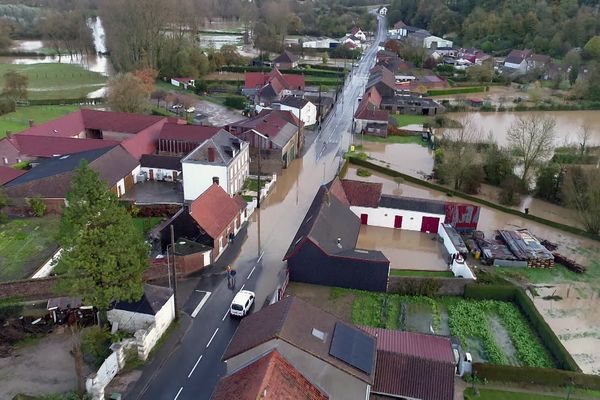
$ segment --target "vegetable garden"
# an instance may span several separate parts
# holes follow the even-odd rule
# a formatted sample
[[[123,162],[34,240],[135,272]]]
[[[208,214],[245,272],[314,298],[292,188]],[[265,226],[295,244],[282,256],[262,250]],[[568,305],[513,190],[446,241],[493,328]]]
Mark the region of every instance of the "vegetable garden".
[[[456,297],[433,298],[421,296],[408,296],[333,288],[330,296],[335,298],[354,294],[351,319],[354,324],[428,333],[457,336],[465,350],[472,353],[475,361],[497,364],[549,368],[556,366],[550,354],[517,306],[510,302],[495,300],[472,300]]]

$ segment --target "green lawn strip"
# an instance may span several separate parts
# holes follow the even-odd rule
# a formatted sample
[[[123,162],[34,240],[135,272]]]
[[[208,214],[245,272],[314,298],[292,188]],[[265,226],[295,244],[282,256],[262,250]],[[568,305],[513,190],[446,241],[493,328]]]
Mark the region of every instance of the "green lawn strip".
[[[137,217],[133,218],[133,222],[136,228],[141,234],[145,236],[147,232],[160,223],[162,219],[161,217]]]
[[[542,268],[497,268],[496,271],[502,275],[508,276],[534,284],[549,283],[584,282],[595,284],[600,283],[600,261],[597,253],[589,249],[589,254],[585,254],[588,261],[586,273],[581,274],[575,273],[561,264],[557,263],[554,268],[550,269]]]
[[[53,254],[57,247],[56,238],[58,233],[59,221],[54,215],[40,218],[12,219],[0,226],[0,280],[5,281],[25,278],[30,275]]]
[[[555,400],[564,398],[564,396],[552,396],[540,394],[536,394],[527,392],[514,392],[507,390],[502,390],[482,388],[478,387],[479,395],[474,394],[474,390],[470,387],[465,390],[464,395],[465,400],[537,400]]]
[[[404,126],[416,124],[422,124],[428,121],[429,119],[428,117],[420,115],[395,114],[392,114],[389,116],[395,120],[398,127],[400,128]]]
[[[29,99],[44,99],[75,98],[84,97],[89,93],[100,88],[107,81],[106,77],[99,73],[86,70],[79,64],[40,63],[38,64],[0,64],[0,84],[4,84],[4,74],[11,70],[24,74],[28,77]]]
[[[454,276],[452,272],[448,271],[428,271],[412,270],[408,270],[390,269],[390,276],[406,276],[429,277],[450,277],[450,278]]]
[[[418,144],[427,147],[427,142],[422,139],[420,135],[413,135],[401,136],[391,135],[387,137],[382,137],[370,135],[360,135],[361,140],[373,142],[384,143],[409,144]]]
[[[248,178],[245,182],[243,189],[243,190],[247,190],[257,192],[258,188],[258,180],[256,179],[252,179]],[[260,186],[262,188],[264,188],[267,183],[266,179],[261,179]]]
[[[74,105],[64,105],[62,106],[37,106],[17,107],[17,111],[0,116],[0,138],[4,137],[7,130],[16,133],[24,130],[29,127],[29,121],[33,120],[35,124],[40,124],[57,118],[79,109],[79,107]]]

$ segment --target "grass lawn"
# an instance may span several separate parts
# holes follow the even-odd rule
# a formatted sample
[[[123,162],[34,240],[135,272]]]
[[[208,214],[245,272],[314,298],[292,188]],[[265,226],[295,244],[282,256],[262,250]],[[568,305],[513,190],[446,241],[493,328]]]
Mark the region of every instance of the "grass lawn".
[[[0,226],[0,281],[4,281],[25,278],[29,276],[56,251],[58,246],[55,239],[58,233],[59,225],[59,218],[55,216],[47,216],[40,218],[12,219]]]
[[[247,190],[257,192],[258,188],[258,181],[257,179],[253,179],[247,178],[243,188],[243,190]],[[261,178],[260,185],[261,189],[264,188],[267,182],[266,179]]]
[[[453,273],[449,271],[430,271],[408,270],[390,269],[390,276],[409,276],[432,277],[454,277]]]
[[[35,99],[84,98],[87,94],[100,88],[106,83],[107,78],[99,73],[86,70],[81,66],[77,64],[41,63],[39,64],[0,64],[0,85],[4,84],[4,73],[11,70],[24,74],[28,77],[29,99]]]
[[[16,133],[24,130],[29,127],[29,120],[33,120],[37,124],[43,123],[67,114],[80,108],[75,105],[63,105],[61,106],[39,106],[17,107],[17,111],[0,116],[0,138],[4,137],[7,130]]]
[[[393,118],[396,122],[398,127],[401,127],[409,125],[418,124],[422,124],[429,121],[429,117],[421,115],[414,115],[394,114],[390,114],[391,118]]]
[[[518,392],[514,392],[494,389],[478,388],[479,395],[475,395],[472,388],[470,387],[465,390],[464,400],[477,400],[475,399],[484,400],[553,400],[565,398],[564,396],[553,396],[538,394]]]
[[[382,137],[370,135],[360,135],[362,139],[373,142],[386,143],[411,144],[418,144],[427,147],[427,142],[423,140],[421,136],[415,135],[405,136],[401,136],[391,135],[387,137]]]
[[[569,270],[561,264],[555,264],[555,268],[550,269],[524,268],[497,268],[498,273],[524,281],[532,283],[556,283],[579,282],[587,282],[596,285],[600,280],[600,259],[594,257],[590,257],[586,272],[582,274],[578,274]]]
[[[134,225],[144,237],[147,233],[147,232],[160,223],[162,219],[161,217],[146,217],[148,218],[141,217],[133,218]]]

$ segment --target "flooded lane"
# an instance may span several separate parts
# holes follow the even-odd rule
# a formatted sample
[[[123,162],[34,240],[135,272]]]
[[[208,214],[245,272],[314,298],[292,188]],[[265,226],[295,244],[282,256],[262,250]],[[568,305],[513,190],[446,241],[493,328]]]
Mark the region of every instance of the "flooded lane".
[[[471,118],[475,127],[482,131],[484,140],[491,131],[492,136],[499,145],[503,146],[507,145],[506,132],[518,117],[524,117],[530,115],[535,115],[546,116],[554,118],[556,122],[556,145],[559,146],[569,143],[573,143],[577,141],[580,130],[583,125],[588,126],[591,134],[590,144],[595,145],[600,145],[600,111],[591,110],[589,111],[581,111],[515,112],[482,112],[460,113],[451,113],[445,114],[450,118],[459,120],[467,114]]]

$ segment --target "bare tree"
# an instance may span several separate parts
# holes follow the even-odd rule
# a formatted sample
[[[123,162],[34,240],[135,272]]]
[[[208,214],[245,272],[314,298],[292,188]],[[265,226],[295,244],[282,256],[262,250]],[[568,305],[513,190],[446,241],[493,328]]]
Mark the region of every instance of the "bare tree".
[[[149,100],[149,94],[146,89],[142,80],[130,73],[118,75],[109,81],[107,97],[108,103],[113,111],[117,111],[133,113],[143,112],[147,108]]]
[[[522,169],[520,178],[525,184],[528,182],[529,174],[535,165],[551,157],[554,149],[555,131],[556,121],[552,118],[535,114],[527,117],[519,117],[511,126],[507,132],[507,138],[510,146],[514,151],[519,159]]]
[[[13,70],[8,70],[4,75],[4,86],[2,94],[14,100],[27,99],[28,95],[27,91],[28,85],[28,77]]]
[[[580,154],[580,156],[584,156],[587,152],[588,151],[589,141],[591,137],[591,129],[589,125],[585,124],[583,124],[580,129],[580,131],[578,135],[578,142]]]
[[[600,170],[596,169],[587,169],[577,166],[568,170],[564,179],[562,190],[563,197],[567,205],[576,210],[578,216],[580,221],[588,232],[596,234],[600,233]]]

